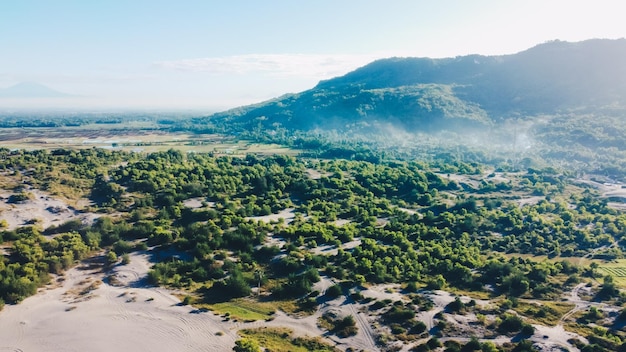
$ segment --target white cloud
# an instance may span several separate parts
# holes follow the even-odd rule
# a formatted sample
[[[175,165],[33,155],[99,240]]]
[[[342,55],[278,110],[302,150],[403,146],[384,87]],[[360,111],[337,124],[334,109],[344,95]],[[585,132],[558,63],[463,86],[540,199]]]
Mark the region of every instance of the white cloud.
[[[313,55],[303,54],[248,54],[242,55],[178,60],[174,61],[166,61],[154,62],[158,67],[175,70],[198,72],[205,72],[215,74],[237,74],[242,75],[258,73],[281,77],[314,77],[319,79],[328,78],[347,73],[374,60],[379,57],[372,55],[323,55],[317,54]]]

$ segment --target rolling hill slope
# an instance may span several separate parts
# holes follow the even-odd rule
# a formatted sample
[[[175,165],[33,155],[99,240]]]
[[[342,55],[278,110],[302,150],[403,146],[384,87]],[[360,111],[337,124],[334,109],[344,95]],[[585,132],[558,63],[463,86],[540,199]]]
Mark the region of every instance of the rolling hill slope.
[[[443,59],[415,58],[393,58],[378,60],[345,75],[321,82],[312,89],[296,94],[290,94],[262,103],[215,114],[209,118],[212,123],[237,130],[288,128],[293,130],[332,129],[342,130],[363,129],[375,130],[380,124],[389,124],[408,131],[427,131],[476,127],[481,129],[513,117],[542,115],[610,107],[624,108],[626,104],[626,39],[612,40],[595,39],[576,43],[557,41],[545,43],[514,55],[496,56],[473,55]]]

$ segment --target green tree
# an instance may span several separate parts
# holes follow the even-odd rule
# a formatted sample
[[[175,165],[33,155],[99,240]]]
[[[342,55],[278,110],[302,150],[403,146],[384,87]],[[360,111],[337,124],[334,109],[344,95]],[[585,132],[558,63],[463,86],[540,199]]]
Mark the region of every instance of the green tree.
[[[235,343],[235,347],[233,347],[233,351],[238,352],[259,352],[261,351],[260,347],[256,341],[251,339],[245,338],[238,340]]]
[[[106,256],[106,261],[108,265],[113,265],[117,263],[118,259],[118,258],[117,254],[113,251],[109,251]]]

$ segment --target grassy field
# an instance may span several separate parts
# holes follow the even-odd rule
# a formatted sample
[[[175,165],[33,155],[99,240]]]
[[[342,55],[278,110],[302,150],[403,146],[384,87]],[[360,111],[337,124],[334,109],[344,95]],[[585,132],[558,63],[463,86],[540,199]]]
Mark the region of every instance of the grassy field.
[[[571,303],[563,302],[541,301],[541,303],[534,301],[528,301],[520,300],[514,310],[520,314],[531,319],[534,323],[538,323],[549,326],[555,326],[564,315],[575,307],[575,305]]]
[[[563,260],[568,261],[582,268],[587,267],[592,263],[598,264],[598,270],[600,274],[612,276],[616,285],[621,288],[626,290],[626,259],[621,259],[610,261],[577,257],[561,257],[549,258],[546,256],[536,256],[524,254],[506,254],[505,256],[509,258],[514,257],[521,257],[525,259],[531,259],[539,262],[544,261],[561,261]]]
[[[585,267],[589,265],[593,262],[596,262],[601,265],[606,262],[601,260],[596,260],[580,257],[549,257],[545,255],[522,254],[518,253],[507,253],[502,255],[508,258],[518,258],[529,259],[538,262],[548,261],[551,262],[557,262],[566,261],[570,263],[581,267]]]
[[[288,300],[268,301],[260,302],[253,299],[243,299],[235,299],[230,301],[210,304],[196,304],[195,306],[208,309],[219,315],[228,315],[231,319],[235,319],[243,321],[268,320],[272,319],[274,313],[278,310],[282,311],[288,314],[295,314],[300,313],[299,308],[295,301]]]
[[[266,320],[271,319],[272,316],[279,307],[273,302],[258,302],[247,299],[235,299],[235,300],[207,305],[206,307],[216,314],[227,316],[231,319],[246,321]]]
[[[276,154],[297,155],[297,151],[274,144],[262,144],[245,141],[239,141],[214,134],[192,134],[160,131],[156,129],[131,127],[127,128],[94,128],[86,126],[71,128],[6,128],[0,129],[0,147],[11,149],[24,149],[28,150],[41,149],[84,149],[93,147],[146,153],[167,150],[173,148],[187,152],[212,153],[228,155],[263,154]]]
[[[619,259],[611,262],[607,262],[599,263],[600,264],[598,268],[602,274],[609,275],[613,277],[615,284],[622,288],[626,288],[626,259]]]

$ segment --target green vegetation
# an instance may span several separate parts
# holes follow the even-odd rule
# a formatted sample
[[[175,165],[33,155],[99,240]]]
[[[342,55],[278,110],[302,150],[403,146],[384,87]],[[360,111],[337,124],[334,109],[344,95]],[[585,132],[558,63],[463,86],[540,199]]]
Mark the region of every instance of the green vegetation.
[[[252,343],[247,342],[247,345],[259,345],[269,351],[284,352],[306,352],[310,351],[327,352],[337,352],[338,350],[316,338],[299,337],[295,338],[291,337],[292,331],[287,329],[269,328],[260,328],[256,329],[244,329],[239,332],[244,338],[242,340],[252,341]],[[239,342],[238,346],[244,344]]]
[[[228,316],[232,319],[243,321],[268,320],[272,318],[272,316],[280,305],[273,302],[261,302],[245,299],[237,299],[229,301],[211,304],[206,307],[216,314]]]
[[[351,336],[356,335],[358,331],[354,317],[350,315],[343,317],[338,317],[331,313],[325,313],[318,321],[318,325],[322,328],[327,330],[331,333],[336,335],[341,338],[345,338]]]
[[[147,114],[16,115],[0,116],[0,183],[8,208],[36,201],[36,190],[64,200],[77,211],[97,214],[94,223],[76,220],[42,229],[42,220],[32,219],[18,227],[0,219],[0,306],[19,302],[81,259],[100,253],[106,269],[129,262],[133,251],[148,251],[157,261],[147,276],[150,283],[177,289],[185,303],[207,308],[229,320],[270,320],[276,310],[308,315],[335,298],[362,304],[380,329],[379,343],[425,339],[411,350],[441,350],[441,342],[429,333],[490,337],[500,333],[525,338],[535,332],[530,324],[563,325],[588,339],[589,344],[576,346],[583,351],[624,351],[626,335],[623,331],[626,278],[626,215],[624,209],[626,170],[626,128],[623,102],[625,42],[597,40],[573,45],[561,42],[546,43],[519,54],[497,58],[476,56],[437,60],[415,58],[379,60],[346,75],[323,82],[308,91],[209,116]],[[292,338],[291,331],[278,329],[243,330],[234,351],[334,350],[315,339]],[[485,307],[458,297],[426,325],[417,315],[436,307],[426,293],[439,289],[492,301]],[[445,339],[445,351],[532,351],[529,341],[498,346],[475,337],[463,344]],[[326,313],[318,323],[331,333],[345,339],[357,333],[355,316]],[[402,286],[402,300],[363,298],[362,290],[377,284]],[[466,318],[475,312],[478,321],[471,331],[459,331],[445,316]],[[593,303],[577,312],[573,303],[559,301],[569,292]],[[614,315],[597,307],[607,303],[622,312]],[[331,284],[322,296],[315,284]]]
[[[11,303],[16,303],[29,296],[34,294],[39,286],[48,283],[50,273],[58,273],[74,265],[75,261],[85,258],[92,250],[83,240],[79,233],[66,233],[51,239],[45,239],[38,230],[32,227],[24,227],[12,232],[5,232],[2,237],[13,242],[11,249],[11,255],[8,260],[4,257],[0,258],[0,301]]]
[[[268,320],[276,310],[313,312],[322,300],[346,296],[357,301],[364,299],[356,294],[364,286],[375,284],[401,284],[413,298],[407,302],[375,301],[368,308],[397,339],[412,341],[427,333],[425,324],[416,318],[416,311],[432,307],[432,303],[418,297],[421,288],[473,293],[478,297],[503,299],[502,311],[495,313],[499,320],[484,326],[502,333],[529,335],[529,321],[553,325],[570,310],[567,304],[551,303],[579,282],[593,282],[608,274],[591,292],[596,299],[621,305],[619,262],[583,267],[574,263],[622,259],[626,216],[590,187],[553,168],[529,168],[525,172],[483,171],[489,167],[476,163],[455,163],[390,160],[371,161],[296,157],[285,155],[259,156],[251,154],[240,156],[186,153],[176,150],[145,154],[87,149],[83,150],[19,151],[0,150],[0,168],[6,175],[3,187],[20,199],[32,188],[65,195],[72,202],[88,196],[94,203],[86,209],[102,215],[91,225],[74,221],[46,229],[33,226],[0,231],[7,253],[0,262],[0,299],[12,304],[34,293],[37,287],[49,281],[48,273],[59,273],[96,250],[104,249],[104,260],[112,266],[128,262],[130,251],[149,250],[158,260],[147,277],[151,283],[184,290],[185,302],[212,309],[216,313],[241,321]],[[346,337],[357,333],[354,316],[326,316],[320,324],[337,336]],[[446,308],[449,314],[462,314],[476,309],[457,299]],[[335,281],[322,297],[313,287],[323,277]],[[541,307],[525,303],[527,299],[544,301]],[[441,332],[447,331],[444,320],[439,320]],[[520,316],[504,312],[513,308]],[[250,345],[244,340],[240,348]],[[585,336],[596,334],[585,330]]]
[[[558,324],[560,319],[568,312],[575,308],[575,304],[564,302],[556,302],[544,301],[539,305],[535,303],[519,300],[514,308],[513,308],[517,313],[527,317],[531,320],[549,326],[554,326]]]
[[[233,347],[233,351],[238,352],[261,352],[261,350],[257,342],[246,338],[238,340],[234,343],[236,344],[234,348]]]

